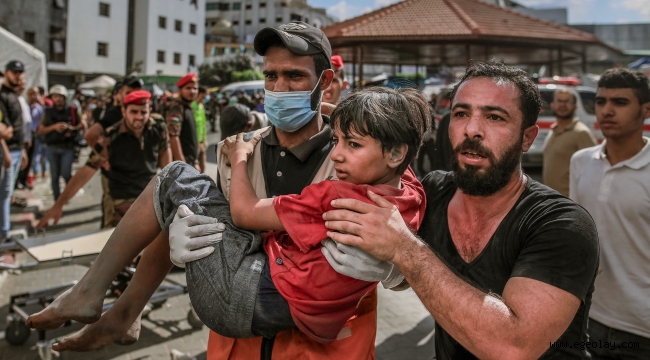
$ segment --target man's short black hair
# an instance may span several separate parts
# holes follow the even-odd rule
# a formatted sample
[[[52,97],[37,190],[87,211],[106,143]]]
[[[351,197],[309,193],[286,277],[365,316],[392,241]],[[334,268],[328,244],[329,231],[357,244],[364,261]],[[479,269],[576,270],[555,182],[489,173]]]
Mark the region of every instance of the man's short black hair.
[[[339,78],[343,81],[347,80],[346,79],[345,76],[345,72],[344,68],[339,68],[341,69],[335,70],[335,74],[337,74]]]
[[[207,93],[208,89],[204,86],[199,86],[198,91],[198,93]]]
[[[321,53],[316,53],[318,54],[310,55],[314,61],[315,69],[317,76],[321,76],[322,73],[326,70],[331,69],[330,65],[330,61],[325,54]],[[273,47],[283,48],[284,49],[288,49],[279,37],[273,37],[269,39],[272,42],[267,46],[267,50]]]
[[[470,79],[485,77],[497,81],[506,81],[515,84],[520,92],[520,109],[523,115],[522,130],[535,125],[542,105],[540,94],[537,85],[530,79],[525,71],[518,68],[493,61],[488,62],[472,62],[459,82],[454,88],[451,94],[451,99],[452,103],[461,84]]]
[[[650,80],[643,73],[623,68],[614,68],[605,71],[598,81],[598,87],[613,89],[629,88],[633,90],[641,105],[650,102]]]
[[[39,93],[40,95],[44,95],[45,94],[45,90],[43,86],[38,86]]]
[[[408,150],[404,160],[396,170],[397,174],[401,175],[415,158],[422,143],[424,134],[431,127],[432,115],[430,106],[420,91],[410,88],[392,89],[384,87],[368,87],[353,93],[345,98],[334,110],[331,116],[330,126],[334,129],[339,128],[344,134],[355,133],[362,136],[368,135],[378,140],[382,145],[383,151],[389,151],[403,144],[408,145]]]

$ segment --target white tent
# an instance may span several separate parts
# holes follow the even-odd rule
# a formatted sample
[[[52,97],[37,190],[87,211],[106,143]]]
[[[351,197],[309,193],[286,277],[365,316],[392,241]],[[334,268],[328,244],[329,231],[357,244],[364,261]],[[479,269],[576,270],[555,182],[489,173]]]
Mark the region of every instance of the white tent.
[[[44,53],[0,26],[0,67],[4,73],[4,68],[7,63],[12,60],[18,60],[24,63],[25,67],[25,78],[27,87],[37,86],[41,86],[48,90],[47,76],[46,57]]]
[[[89,81],[83,83],[78,86],[81,89],[85,89],[94,90],[97,94],[101,95],[105,94],[108,88],[112,88],[115,84],[116,80],[111,77],[107,75],[102,75],[98,77]]]

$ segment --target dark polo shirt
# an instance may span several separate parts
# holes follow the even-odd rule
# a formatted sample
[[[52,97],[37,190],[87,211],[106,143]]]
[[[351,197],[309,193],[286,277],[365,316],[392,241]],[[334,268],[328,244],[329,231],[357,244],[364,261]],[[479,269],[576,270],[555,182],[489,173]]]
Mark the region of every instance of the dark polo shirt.
[[[105,173],[109,181],[110,196],[115,199],[128,199],[137,198],[145,188],[151,179],[156,175],[159,163],[159,152],[168,149],[169,139],[165,123],[161,117],[157,118],[152,116],[139,139],[132,133],[121,128],[121,121],[106,129],[106,135],[110,140],[108,147],[108,161],[111,167]],[[91,157],[86,165],[96,168],[101,166],[97,157]]]

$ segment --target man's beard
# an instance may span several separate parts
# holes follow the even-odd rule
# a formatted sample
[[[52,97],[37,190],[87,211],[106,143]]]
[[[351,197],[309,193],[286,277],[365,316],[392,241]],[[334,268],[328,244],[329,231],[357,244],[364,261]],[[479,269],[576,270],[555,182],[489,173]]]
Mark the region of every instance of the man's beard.
[[[454,180],[458,188],[466,195],[487,197],[492,195],[505,187],[510,180],[514,172],[520,164],[521,150],[524,138],[520,137],[518,141],[506,150],[501,160],[497,161],[492,151],[483,146],[480,141],[473,139],[466,139],[454,149],[454,153],[452,161],[454,177]],[[459,154],[466,151],[471,151],[479,154],[487,158],[490,164],[488,168],[484,169],[483,173],[479,172],[481,168],[470,165],[465,165],[465,169],[461,168],[458,158]]]

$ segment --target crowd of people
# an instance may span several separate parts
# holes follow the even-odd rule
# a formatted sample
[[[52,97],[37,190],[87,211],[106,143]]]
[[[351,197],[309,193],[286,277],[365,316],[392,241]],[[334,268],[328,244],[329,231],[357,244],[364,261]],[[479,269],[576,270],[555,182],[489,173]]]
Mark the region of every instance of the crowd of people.
[[[650,117],[650,80],[641,73],[623,69],[609,69],[599,79],[595,105],[597,122],[605,140],[600,144],[575,115],[576,99],[572,92],[556,91],[551,106],[557,118],[544,148],[544,186],[523,172],[520,155],[529,150],[539,131],[536,121],[542,104],[538,87],[522,69],[492,62],[471,64],[449,97],[450,110],[435,131],[429,101],[414,89],[366,88],[339,99],[347,86],[340,58],[335,57],[323,32],[301,21],[259,31],[254,40],[255,51],[264,58],[265,88],[262,111],[244,98],[218,109],[223,140],[217,148],[218,170],[216,183],[205,172],[206,93],[192,72],[178,81],[178,96],[161,99],[157,116],[150,95],[135,76],[123,79],[113,94],[113,103],[83,137],[94,152],[87,164],[77,172],[43,221],[60,217],[61,206],[99,169],[104,174],[104,226],[117,226],[105,247],[83,278],[44,310],[28,318],[27,326],[51,330],[72,319],[89,325],[53,346],[58,350],[89,351],[111,344],[131,344],[139,338],[139,317],[144,306],[174,264],[186,268],[190,298],[197,313],[210,329],[207,359],[287,358],[330,359],[334,358],[373,359],[377,319],[377,283],[395,291],[411,287],[436,321],[435,344],[437,359],[510,358],[575,359],[645,359],[650,351],[650,310],[647,293],[650,276],[650,138],[643,136],[644,120]],[[13,181],[25,149],[16,95],[20,83],[17,64],[8,64],[0,100],[7,102],[8,116],[0,130],[6,168],[1,197],[7,176]],[[56,133],[61,144],[83,127],[52,89],[54,105],[35,131],[40,134]],[[142,251],[137,273],[111,309],[101,314],[103,298],[114,277]],[[435,171],[419,178],[411,169],[422,144],[428,142],[452,171]]]

